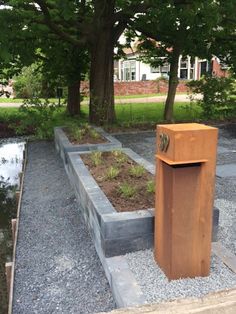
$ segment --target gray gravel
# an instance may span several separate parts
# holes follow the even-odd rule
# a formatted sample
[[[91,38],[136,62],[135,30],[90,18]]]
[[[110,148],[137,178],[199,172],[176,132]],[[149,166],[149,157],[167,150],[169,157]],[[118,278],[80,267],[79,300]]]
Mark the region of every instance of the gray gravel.
[[[15,289],[14,293],[13,314],[52,313],[81,313],[93,313],[115,309],[114,301],[102,267],[84,222],[77,209],[77,204],[60,159],[55,152],[53,143],[47,142],[29,143],[28,162],[26,172],[20,222],[20,229],[16,259]]]
[[[199,297],[213,291],[218,291],[223,289],[236,287],[236,275],[226,266],[222,262],[218,257],[212,255],[211,272],[209,277],[203,278],[176,280],[169,282],[164,274],[154,260],[152,250],[147,250],[128,254],[126,256],[128,263],[136,278],[148,302],[158,302],[166,300],[173,300],[177,298],[192,296]],[[236,177],[217,178],[216,179],[215,204],[220,210],[220,215],[218,240],[233,253],[236,254]],[[155,161],[154,157],[156,149],[155,144],[155,132],[139,132],[141,133],[119,134],[115,136],[123,143],[123,145],[132,149],[143,157],[154,163]],[[228,164],[236,164],[236,124],[222,126],[219,130],[219,136],[217,164],[221,165]]]
[[[220,210],[219,223],[218,236],[218,240],[227,248],[234,254],[236,255],[236,202],[226,201],[228,200],[222,199],[219,199],[215,200],[215,206],[217,206]]]
[[[134,274],[136,279],[142,290],[148,303],[174,300],[178,298],[195,297],[200,297],[214,291],[218,291],[230,288],[235,288],[236,284],[236,274],[224,265],[220,259],[213,255],[212,257],[211,270],[210,276],[202,278],[173,280],[169,282],[165,275],[155,262],[152,250],[147,250],[143,251],[139,251],[134,253],[125,254],[130,268]]]

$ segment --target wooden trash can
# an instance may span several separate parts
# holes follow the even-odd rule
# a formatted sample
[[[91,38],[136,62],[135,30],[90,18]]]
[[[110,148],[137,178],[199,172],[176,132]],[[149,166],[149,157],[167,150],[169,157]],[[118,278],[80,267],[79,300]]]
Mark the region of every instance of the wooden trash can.
[[[161,125],[157,126],[157,150],[156,161],[157,165],[156,186],[156,200],[154,252],[156,261],[169,279],[190,278],[209,275],[210,267],[212,223],[212,215],[214,195],[216,157],[218,129],[204,125],[195,123]]]

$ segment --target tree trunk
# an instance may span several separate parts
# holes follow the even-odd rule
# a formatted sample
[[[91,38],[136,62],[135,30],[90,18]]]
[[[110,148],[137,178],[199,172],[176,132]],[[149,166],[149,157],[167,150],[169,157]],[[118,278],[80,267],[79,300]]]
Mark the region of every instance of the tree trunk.
[[[79,115],[80,113],[80,80],[78,80],[68,85],[68,96],[67,107],[68,113],[72,116]]]
[[[173,49],[173,53],[172,58],[170,64],[170,71],[168,88],[168,92],[166,102],[165,101],[164,119],[170,122],[173,122],[173,116],[174,102],[177,88],[179,80],[178,79],[178,65],[180,54],[180,49],[174,45]]]
[[[109,124],[113,123],[116,119],[115,115],[114,100],[114,84],[113,80],[114,72],[114,64],[113,60],[114,48],[112,33],[110,29],[104,29],[97,37],[95,42],[92,44],[91,53],[91,60],[90,83],[90,95],[89,118],[91,123],[98,125]]]

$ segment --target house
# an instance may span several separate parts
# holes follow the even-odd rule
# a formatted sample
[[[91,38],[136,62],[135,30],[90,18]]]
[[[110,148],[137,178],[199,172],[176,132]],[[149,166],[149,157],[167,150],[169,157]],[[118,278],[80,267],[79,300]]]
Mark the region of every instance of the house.
[[[139,60],[140,54],[136,49],[126,48],[123,50],[127,58],[123,59],[119,59],[115,67],[115,80],[122,81],[138,81],[155,80],[161,77],[166,77],[167,79],[170,69],[170,64],[166,62],[161,66],[154,68],[144,62]],[[217,57],[213,57],[211,61],[201,59],[197,57],[193,58],[189,56],[186,58],[180,56],[179,61],[178,78],[184,80],[197,80],[201,78],[201,76],[207,73],[221,77],[227,76],[227,68],[222,65]]]

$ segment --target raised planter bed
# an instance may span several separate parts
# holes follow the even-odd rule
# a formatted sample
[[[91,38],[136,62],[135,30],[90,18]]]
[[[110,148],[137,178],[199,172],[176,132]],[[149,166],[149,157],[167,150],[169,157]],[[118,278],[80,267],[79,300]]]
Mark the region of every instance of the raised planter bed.
[[[68,157],[67,172],[74,189],[84,217],[94,241],[97,250],[100,257],[103,256],[108,257],[120,255],[133,251],[144,249],[152,247],[153,241],[154,209],[140,210],[137,203],[137,210],[130,212],[117,212],[98,185],[83,162],[79,153],[69,152]],[[129,149],[121,149],[127,156],[138,164],[143,166],[149,173],[154,174],[155,170],[154,166]]]
[[[110,149],[121,148],[122,144],[116,139],[110,135],[106,133],[103,129],[98,127],[94,127],[94,128],[104,139],[104,143],[92,144],[75,144],[71,143],[71,142],[66,134],[63,129],[63,127],[55,127],[54,130],[54,138],[56,150],[58,151],[65,165],[67,164],[67,153],[70,152],[77,152],[90,151],[99,150]]]

